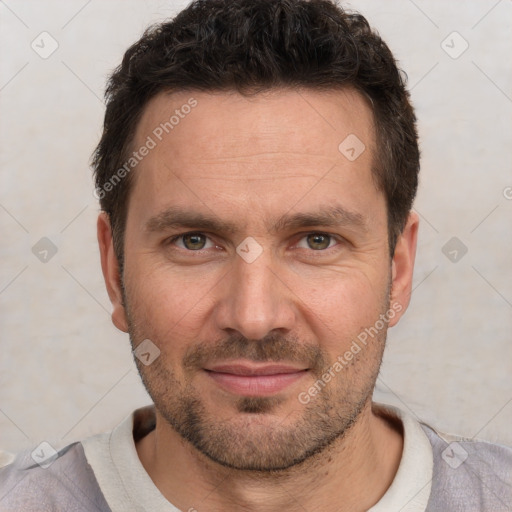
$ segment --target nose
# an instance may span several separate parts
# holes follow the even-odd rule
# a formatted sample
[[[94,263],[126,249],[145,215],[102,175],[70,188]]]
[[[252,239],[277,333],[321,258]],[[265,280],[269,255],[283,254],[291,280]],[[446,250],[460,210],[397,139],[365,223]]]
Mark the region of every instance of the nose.
[[[249,263],[237,255],[234,260],[231,270],[223,279],[222,296],[216,306],[216,317],[217,327],[230,332],[237,331],[248,339],[255,340],[262,339],[273,331],[278,330],[284,333],[292,330],[296,317],[296,310],[294,306],[293,293],[286,281],[285,276],[280,274],[278,266],[274,265],[269,255],[265,251],[254,261]]]

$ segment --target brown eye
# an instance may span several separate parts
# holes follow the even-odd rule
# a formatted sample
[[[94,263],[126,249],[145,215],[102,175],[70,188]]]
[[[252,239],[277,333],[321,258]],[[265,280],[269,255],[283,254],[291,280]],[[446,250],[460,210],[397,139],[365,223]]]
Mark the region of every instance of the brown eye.
[[[330,244],[332,237],[328,235],[319,233],[315,233],[307,236],[307,242],[310,249],[317,250],[322,250],[328,248]]]
[[[204,248],[206,244],[207,237],[199,233],[189,233],[181,236],[183,244],[187,249],[192,250],[200,250]]]

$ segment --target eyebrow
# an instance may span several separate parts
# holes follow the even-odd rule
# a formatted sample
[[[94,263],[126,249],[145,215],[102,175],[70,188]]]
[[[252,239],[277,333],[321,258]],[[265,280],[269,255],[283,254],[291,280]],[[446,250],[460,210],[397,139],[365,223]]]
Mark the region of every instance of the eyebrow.
[[[364,216],[357,212],[350,211],[338,205],[324,206],[314,212],[286,213],[273,223],[267,223],[266,227],[272,235],[282,231],[298,229],[304,227],[322,226],[331,227],[350,227],[367,232],[368,227]],[[156,233],[179,228],[187,228],[235,235],[242,229],[234,223],[222,220],[214,216],[205,215],[201,213],[184,209],[180,207],[170,207],[164,211],[150,218],[145,225],[146,231]]]

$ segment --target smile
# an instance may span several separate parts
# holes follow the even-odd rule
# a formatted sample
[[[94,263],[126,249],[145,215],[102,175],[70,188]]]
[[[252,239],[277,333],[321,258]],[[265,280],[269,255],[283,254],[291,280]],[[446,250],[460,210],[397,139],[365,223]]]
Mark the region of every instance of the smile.
[[[224,390],[238,395],[249,396],[269,396],[285,390],[289,386],[304,377],[308,370],[307,368],[299,368],[291,366],[278,364],[267,364],[263,365],[230,363],[217,365],[205,369],[209,378],[213,379],[216,384]]]

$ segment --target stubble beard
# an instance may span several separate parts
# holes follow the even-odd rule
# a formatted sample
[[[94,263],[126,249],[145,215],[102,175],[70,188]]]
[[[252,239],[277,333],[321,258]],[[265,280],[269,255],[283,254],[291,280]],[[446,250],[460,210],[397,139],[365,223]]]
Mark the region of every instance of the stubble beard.
[[[203,362],[224,358],[245,358],[256,361],[298,361],[311,364],[313,381],[305,384],[304,392],[333,364],[317,345],[306,345],[294,338],[273,335],[258,341],[250,341],[240,336],[232,336],[212,346],[203,345],[191,347],[181,363],[187,377],[184,382],[180,381],[164,357],[160,356],[150,365],[146,366],[134,358],[145,387],[159,413],[174,431],[210,460],[228,468],[263,473],[282,472],[319,457],[334,443],[346,437],[371,399],[382,359],[387,331],[384,327],[354,358],[351,365],[344,368],[307,404],[301,404],[295,394],[286,398],[281,395],[268,397],[240,397],[234,401],[229,419],[219,420],[194,386],[192,381]],[[125,299],[132,349],[146,337],[143,332],[144,323],[133,317]],[[294,401],[293,411],[284,417],[279,415],[281,403]],[[152,339],[155,344],[161,347],[173,341]],[[292,423],[287,419],[293,415],[297,418]],[[389,296],[385,307],[389,310]]]

